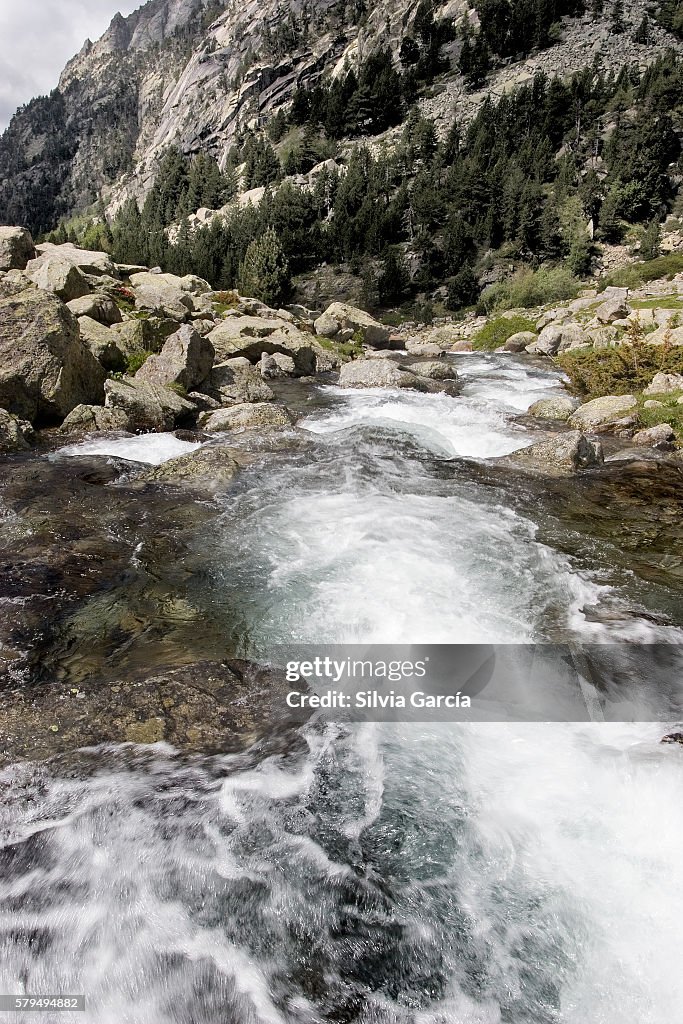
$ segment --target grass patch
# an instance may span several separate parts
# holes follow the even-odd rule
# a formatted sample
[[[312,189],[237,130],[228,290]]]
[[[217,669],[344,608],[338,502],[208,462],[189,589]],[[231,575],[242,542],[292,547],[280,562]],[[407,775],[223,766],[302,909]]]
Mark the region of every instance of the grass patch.
[[[560,266],[549,269],[543,268],[536,271],[527,268],[520,271],[508,279],[487,287],[482,293],[476,309],[484,314],[510,309],[539,307],[557,302],[571,300],[577,296],[583,285],[566,267]]]
[[[676,435],[676,439],[679,444],[683,442],[683,404],[677,404],[677,400],[683,392],[674,392],[660,395],[639,395],[639,419],[644,427],[651,427],[661,423],[666,423],[671,425]],[[644,402],[650,400],[657,400],[663,404],[658,408],[644,408]]]
[[[491,351],[503,345],[512,335],[525,331],[537,332],[535,322],[523,316],[514,316],[510,317],[501,317],[490,321],[474,335],[472,341],[473,349],[478,350]]]
[[[153,353],[150,351],[143,351],[131,354],[127,358],[125,374],[129,376],[133,376]]]
[[[644,283],[661,278],[671,279],[677,274],[683,271],[683,253],[671,253],[647,262],[632,264],[613,273],[601,281],[599,287],[601,291],[609,285],[621,287],[637,288]]]
[[[669,344],[655,345],[648,344],[632,331],[630,339],[615,347],[600,349],[580,349],[557,356],[556,362],[569,378],[572,391],[584,398],[590,399],[607,395],[621,395],[641,392],[650,384],[656,372],[683,373],[683,346],[673,346]]]
[[[316,337],[316,341],[321,347],[338,355],[346,359],[349,359],[361,357],[364,353],[363,343],[364,337],[361,331],[356,331],[351,339],[346,342],[336,342],[332,339],[321,337],[323,336]]]
[[[666,309],[679,310],[683,309],[683,299],[677,296],[661,296],[661,297],[649,299],[635,300],[630,301],[629,304],[633,309],[639,309],[643,310],[650,309]]]

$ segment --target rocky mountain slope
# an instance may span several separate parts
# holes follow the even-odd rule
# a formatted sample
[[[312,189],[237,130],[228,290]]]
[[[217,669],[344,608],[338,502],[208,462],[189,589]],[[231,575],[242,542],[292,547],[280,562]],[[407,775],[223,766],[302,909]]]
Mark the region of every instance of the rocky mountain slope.
[[[284,6],[277,0],[239,4],[222,0],[151,0],[127,18],[117,15],[102,38],[94,44],[88,41],[63,71],[57,91],[20,109],[0,142],[0,223],[24,223],[37,234],[52,229],[61,217],[86,208],[100,198],[112,210],[131,194],[141,199],[150,188],[161,154],[172,144],[188,155],[202,151],[214,156],[224,168],[231,147],[246,127],[262,126],[290,101],[295,89],[338,74],[345,66],[356,67],[380,46],[389,48],[399,68],[403,45],[428,7],[431,17],[452,27],[451,37],[442,49],[442,66],[433,86],[421,90],[418,103],[443,133],[456,116],[466,124],[489,94],[498,95],[529,79],[538,70],[566,76],[598,59],[606,71],[617,71],[631,62],[644,67],[669,47],[680,48],[679,39],[651,20],[646,41],[637,41],[637,29],[651,5],[641,0],[628,4],[619,31],[615,31],[612,3],[587,5],[588,11],[553,25],[546,47],[497,59],[483,88],[467,88],[457,65],[465,31],[476,31],[481,4],[472,7],[464,0],[430,4],[422,0],[385,0],[368,8],[362,1],[347,5],[335,0],[296,0]],[[558,13],[581,9],[582,4],[553,4]]]

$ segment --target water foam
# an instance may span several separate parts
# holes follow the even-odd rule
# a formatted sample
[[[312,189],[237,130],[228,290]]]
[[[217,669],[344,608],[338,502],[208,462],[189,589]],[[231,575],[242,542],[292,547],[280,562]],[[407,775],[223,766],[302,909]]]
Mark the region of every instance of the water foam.
[[[201,447],[201,443],[181,440],[172,433],[149,433],[129,437],[111,438],[99,438],[64,447],[51,454],[49,458],[88,456],[98,455],[115,457],[130,461],[153,465],[159,465],[174,458],[194,451]]]

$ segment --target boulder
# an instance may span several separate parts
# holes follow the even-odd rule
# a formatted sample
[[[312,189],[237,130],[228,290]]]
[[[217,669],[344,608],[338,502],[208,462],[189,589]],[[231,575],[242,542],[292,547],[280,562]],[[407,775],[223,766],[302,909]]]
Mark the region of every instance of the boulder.
[[[606,396],[594,399],[576,409],[569,418],[569,425],[575,429],[593,433],[616,432],[630,429],[638,423],[637,410],[637,402],[634,396],[630,395],[623,396]]]
[[[372,346],[381,348],[387,346],[392,332],[364,311],[346,303],[334,302],[328,308],[315,322],[316,333],[326,337],[335,337],[342,330],[349,329],[353,332],[359,331],[365,343]],[[332,328],[336,324],[336,331]]]
[[[310,333],[301,330],[295,325],[275,317],[228,315],[208,335],[221,362],[234,356],[243,356],[254,362],[260,361],[263,353],[272,354],[279,353],[290,356],[294,360],[297,376],[309,376],[316,372],[319,363],[326,365],[329,360],[329,355]]]
[[[403,346],[410,355],[419,356],[431,359],[438,358],[443,355],[444,349],[434,342],[429,342],[416,338],[407,338]]]
[[[208,337],[203,337],[190,325],[184,325],[167,339],[160,354],[150,356],[136,373],[136,379],[166,386],[172,384],[176,384],[189,391],[201,385],[208,376],[212,368],[215,354],[213,346]]]
[[[129,430],[129,417],[124,410],[116,408],[111,409],[100,406],[82,404],[75,407],[62,423],[60,430],[64,433],[97,431],[98,432],[125,431]]]
[[[37,287],[55,294],[65,302],[70,301],[89,294],[91,289],[85,276],[79,268],[57,255],[53,255],[30,261],[27,266],[27,273],[30,279]]]
[[[33,240],[29,231],[22,227],[8,227],[0,226],[0,271],[7,271],[15,269],[21,270],[25,269],[27,263],[35,257],[35,250]]]
[[[508,338],[503,347],[505,351],[516,353],[522,352],[526,350],[528,346],[536,342],[538,336],[534,332],[528,331],[524,331],[513,334]]]
[[[571,398],[565,395],[559,395],[548,398],[541,399],[534,403],[528,410],[528,415],[541,420],[548,420],[567,421],[577,407],[577,402]]]
[[[146,336],[147,322],[133,319],[112,325],[109,329],[114,336],[119,347],[127,356],[148,351],[148,340]],[[173,321],[173,327],[177,329],[177,324]]]
[[[88,295],[84,295],[67,302],[68,307],[76,317],[86,316],[106,326],[110,326],[122,322],[122,317],[119,308],[111,297],[105,294],[96,292]]]
[[[204,429],[211,432],[234,431],[257,428],[284,427],[293,426],[294,418],[288,409],[284,406],[269,402],[270,403],[242,404],[201,416],[200,424]]]
[[[611,324],[617,321],[624,319],[629,316],[631,310],[624,298],[617,296],[609,298],[598,307],[595,312],[595,317],[603,324]]]
[[[457,373],[452,363],[448,360],[444,359],[410,363],[404,367],[401,367],[418,376],[437,381],[455,381],[458,377]]]
[[[126,356],[118,342],[118,338],[111,330],[95,320],[87,316],[82,316],[78,320],[80,335],[91,352],[104,368],[111,371],[116,371],[124,369],[126,365]]]
[[[578,430],[555,435],[505,457],[505,462],[519,465],[532,470],[553,475],[566,475],[584,469],[600,465],[604,460],[603,450],[599,442],[589,440]]]
[[[420,390],[426,390],[424,383],[416,374],[402,369],[394,362],[388,359],[360,359],[345,364],[341,367],[339,379],[339,386],[343,388],[416,388]]]
[[[269,354],[264,352],[261,357],[260,370],[263,379],[269,379],[281,377],[294,376],[296,372],[296,367],[293,357],[280,353]]]
[[[105,375],[104,370],[80,337],[77,320],[56,296],[33,287],[0,280],[0,405],[26,420],[64,418],[77,404],[101,401]]]
[[[534,354],[541,354],[553,356],[568,349],[589,343],[589,339],[580,324],[573,322],[561,324],[550,324],[542,329],[536,341],[527,346],[527,351]]]
[[[30,423],[20,419],[0,407],[0,453],[5,454],[11,452],[26,450],[34,443],[35,437],[33,429]]]
[[[452,343],[451,352],[473,352],[473,344],[471,339],[461,339]]]
[[[678,391],[683,391],[683,375],[674,373],[668,373],[658,372],[653,378],[652,382],[644,389],[643,394],[648,395],[674,393]]]
[[[204,383],[202,390],[222,405],[230,405],[268,402],[274,398],[273,392],[263,379],[259,368],[252,366],[247,359],[237,357],[215,366]]]
[[[185,321],[195,309],[192,292],[182,286],[183,279],[171,274],[156,274],[149,272],[133,274],[130,279],[135,293],[135,302],[138,309],[152,312],[158,315],[178,321]]]
[[[157,482],[199,490],[212,494],[224,490],[242,466],[249,462],[249,456],[242,451],[223,444],[211,444],[189,453],[170,460],[150,470],[147,475],[147,479]]]
[[[634,436],[632,440],[634,445],[654,447],[660,450],[672,450],[675,445],[675,432],[669,423],[661,423],[654,426],[638,431]]]
[[[127,430],[167,431],[175,426],[192,420],[196,412],[196,407],[172,389],[149,382],[139,381],[135,378],[127,378],[123,380],[108,379],[105,383],[105,408],[115,410],[121,410],[127,415]]]
[[[115,279],[119,277],[116,265],[108,254],[100,251],[83,250],[70,243],[61,244],[43,243],[35,246],[39,254],[36,263],[42,259],[57,256],[76,267],[84,274],[99,276],[107,275]]]
[[[314,322],[314,328],[317,335],[327,338],[333,338],[339,333],[341,326],[339,322],[332,316],[327,313],[322,313]]]

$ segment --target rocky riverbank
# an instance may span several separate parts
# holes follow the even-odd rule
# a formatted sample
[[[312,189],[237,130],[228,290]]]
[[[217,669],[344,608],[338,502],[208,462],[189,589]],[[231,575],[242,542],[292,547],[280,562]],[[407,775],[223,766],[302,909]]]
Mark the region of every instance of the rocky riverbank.
[[[0,730],[6,759],[41,758],[104,742],[168,742],[186,752],[240,749],[291,724],[271,716],[283,677],[247,659],[251,598],[238,592],[229,610],[216,614],[214,537],[231,503],[252,480],[292,479],[320,456],[314,424],[355,395],[376,402],[378,428],[392,428],[394,395],[408,423],[460,415],[465,443],[424,463],[444,488],[465,488],[534,520],[544,543],[589,567],[597,560],[635,579],[633,603],[614,608],[598,599],[578,611],[589,622],[625,624],[648,615],[665,630],[680,621],[673,599],[683,571],[680,486],[683,469],[673,434],[647,433],[641,395],[606,395],[586,402],[564,390],[544,339],[555,349],[599,351],[602,342],[591,335],[595,301],[541,313],[520,354],[513,335],[494,356],[461,353],[468,336],[460,324],[394,332],[358,309],[337,302],[324,312],[301,309],[275,310],[233,293],[213,293],[205,282],[113,264],[107,255],[63,246],[39,246],[18,229],[2,229],[0,287],[1,397],[2,633],[0,640]],[[493,382],[502,399],[509,438],[488,448],[477,441],[501,415],[470,404],[473,365]],[[636,313],[619,298],[619,318],[608,326],[626,337]],[[677,397],[677,378],[659,375],[649,387]],[[540,388],[516,404],[515,382],[527,379]],[[675,350],[676,335],[661,340],[660,349]],[[391,450],[401,459],[402,433]],[[374,455],[367,470],[371,477],[379,467]]]

